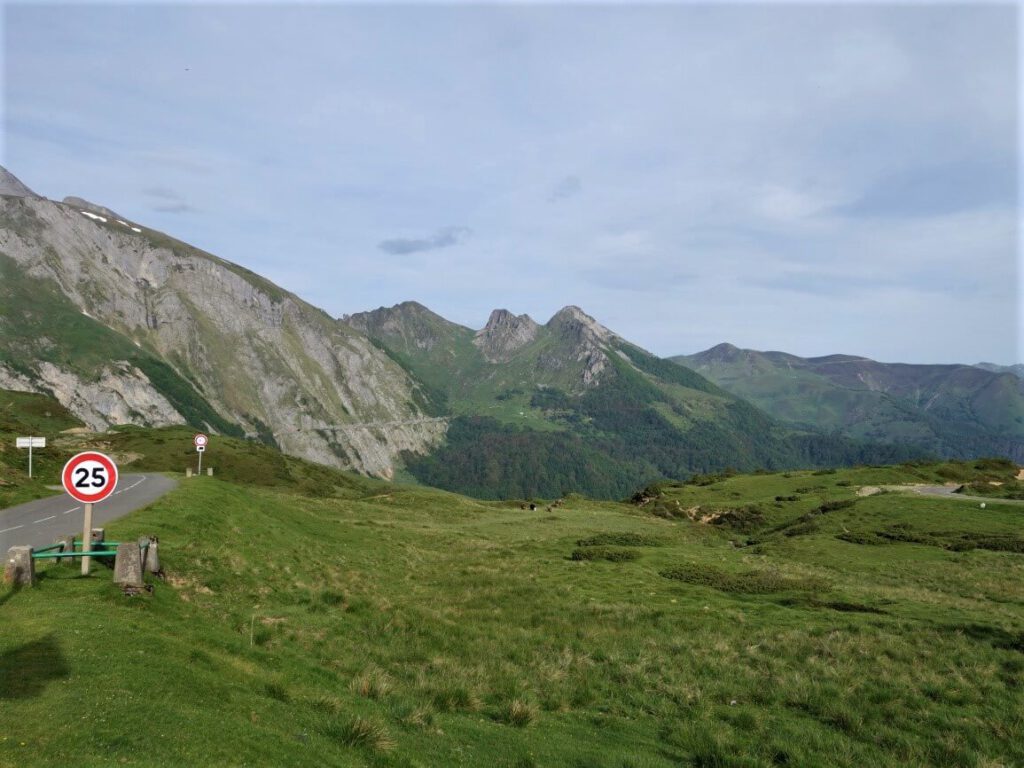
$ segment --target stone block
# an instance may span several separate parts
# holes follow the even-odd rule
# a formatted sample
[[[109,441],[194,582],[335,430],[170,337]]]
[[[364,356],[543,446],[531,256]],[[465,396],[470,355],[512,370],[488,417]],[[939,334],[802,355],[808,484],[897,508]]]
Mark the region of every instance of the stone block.
[[[32,586],[35,579],[34,562],[32,558],[32,546],[16,546],[11,547],[8,551],[4,569],[4,582],[15,587]]]
[[[123,542],[117,546],[113,579],[115,584],[124,587],[142,588],[144,586],[143,577],[141,551],[137,543],[129,542]]]

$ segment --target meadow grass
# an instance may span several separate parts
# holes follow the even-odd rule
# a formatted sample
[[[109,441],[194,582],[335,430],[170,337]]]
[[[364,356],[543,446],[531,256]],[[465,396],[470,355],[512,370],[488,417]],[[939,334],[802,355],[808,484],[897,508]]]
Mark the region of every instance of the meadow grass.
[[[150,596],[125,598],[101,565],[85,580],[72,568],[46,565],[35,588],[0,594],[0,765],[125,765],[636,766],[844,766],[885,765],[1006,766],[1024,764],[1024,554],[978,548],[958,552],[930,542],[891,540],[880,546],[841,539],[892,528],[928,535],[1010,536],[1021,530],[1024,506],[991,500],[984,511],[965,501],[887,494],[857,498],[860,484],[909,481],[911,469],[889,468],[735,476],[700,486],[673,486],[645,507],[570,498],[552,512],[522,510],[517,503],[483,502],[428,489],[343,480],[310,494],[306,473],[262,487],[212,478],[195,478],[143,511],[107,527],[112,538],[159,534],[166,576]],[[654,514],[654,508],[675,503],[721,510],[758,506],[763,517],[754,531]],[[630,553],[629,559],[573,556],[589,550]]]

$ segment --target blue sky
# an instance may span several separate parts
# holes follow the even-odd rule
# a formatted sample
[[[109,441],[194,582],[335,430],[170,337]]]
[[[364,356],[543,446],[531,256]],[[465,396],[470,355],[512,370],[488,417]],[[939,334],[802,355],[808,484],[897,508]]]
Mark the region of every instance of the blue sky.
[[[1015,5],[881,4],[587,5],[365,5],[45,4],[8,2],[4,15],[3,164],[37,192],[56,199],[77,194],[262,273],[336,316],[414,298],[454,321],[480,328],[496,306],[544,320],[565,304],[576,304],[625,337],[661,355],[694,352],[722,341],[807,355],[841,352],[909,362],[1019,362],[1021,271],[1018,259],[1018,13]]]

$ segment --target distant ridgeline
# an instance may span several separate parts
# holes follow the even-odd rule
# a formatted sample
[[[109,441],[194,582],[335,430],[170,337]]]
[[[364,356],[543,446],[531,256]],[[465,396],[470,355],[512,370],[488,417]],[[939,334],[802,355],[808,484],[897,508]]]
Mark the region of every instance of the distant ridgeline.
[[[210,432],[249,437],[308,460],[381,477],[403,477],[482,497],[554,497],[572,491],[611,499],[626,496],[651,481],[733,468],[745,470],[892,462],[925,456],[1022,455],[1021,380],[1011,373],[966,366],[886,366],[856,358],[831,358],[779,364],[767,353],[754,364],[712,351],[676,362],[659,359],[608,330],[577,307],[565,307],[544,324],[497,309],[479,332],[457,325],[412,302],[336,319],[258,275],[81,198],[43,199],[0,168],[0,389],[49,394],[92,430],[120,424],[147,426],[189,425]]]
[[[481,497],[553,497],[574,491],[607,498],[622,497],[651,481],[719,470],[729,466],[742,469],[826,466],[861,463],[889,463],[922,456],[926,451],[910,446],[875,443],[784,426],[755,407],[690,370],[654,356],[614,334],[574,306],[561,310],[544,326],[501,309],[493,312],[485,328],[477,332],[450,322],[413,301],[345,318],[353,327],[369,335],[397,361],[427,385],[437,409],[454,415],[443,446],[427,455],[403,455],[407,469],[421,482]]]
[[[701,353],[671,358],[791,426],[816,429],[859,439],[912,445],[939,456],[958,459],[997,454],[1024,464],[1024,366],[886,364],[861,357],[838,355],[815,358],[802,358],[781,352],[759,352],[722,344]]]

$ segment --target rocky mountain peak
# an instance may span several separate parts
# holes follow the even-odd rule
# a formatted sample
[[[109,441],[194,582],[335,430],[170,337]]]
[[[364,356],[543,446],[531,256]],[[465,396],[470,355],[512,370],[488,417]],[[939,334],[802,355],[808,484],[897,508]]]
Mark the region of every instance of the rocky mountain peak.
[[[695,356],[701,358],[702,362],[730,362],[738,360],[743,355],[744,351],[732,344],[728,343],[720,343]]]
[[[491,363],[506,362],[520,349],[535,339],[539,331],[540,326],[526,314],[514,315],[506,309],[495,309],[491,314],[485,327],[475,335],[474,343],[481,351],[486,359]]]
[[[0,165],[0,195],[5,196],[36,198],[40,197],[25,185],[5,168]]]
[[[586,340],[592,343],[601,344],[609,341],[616,335],[599,323],[577,306],[571,305],[560,309],[547,323],[546,327],[564,337],[574,338],[581,341]]]
[[[380,307],[374,310],[342,316],[341,321],[371,337],[380,339],[385,338],[396,344],[401,339],[400,347],[404,347],[404,352],[408,353],[415,349],[430,351],[445,337],[453,332],[468,332],[468,330],[448,321],[419,302],[406,301],[390,307]]]

